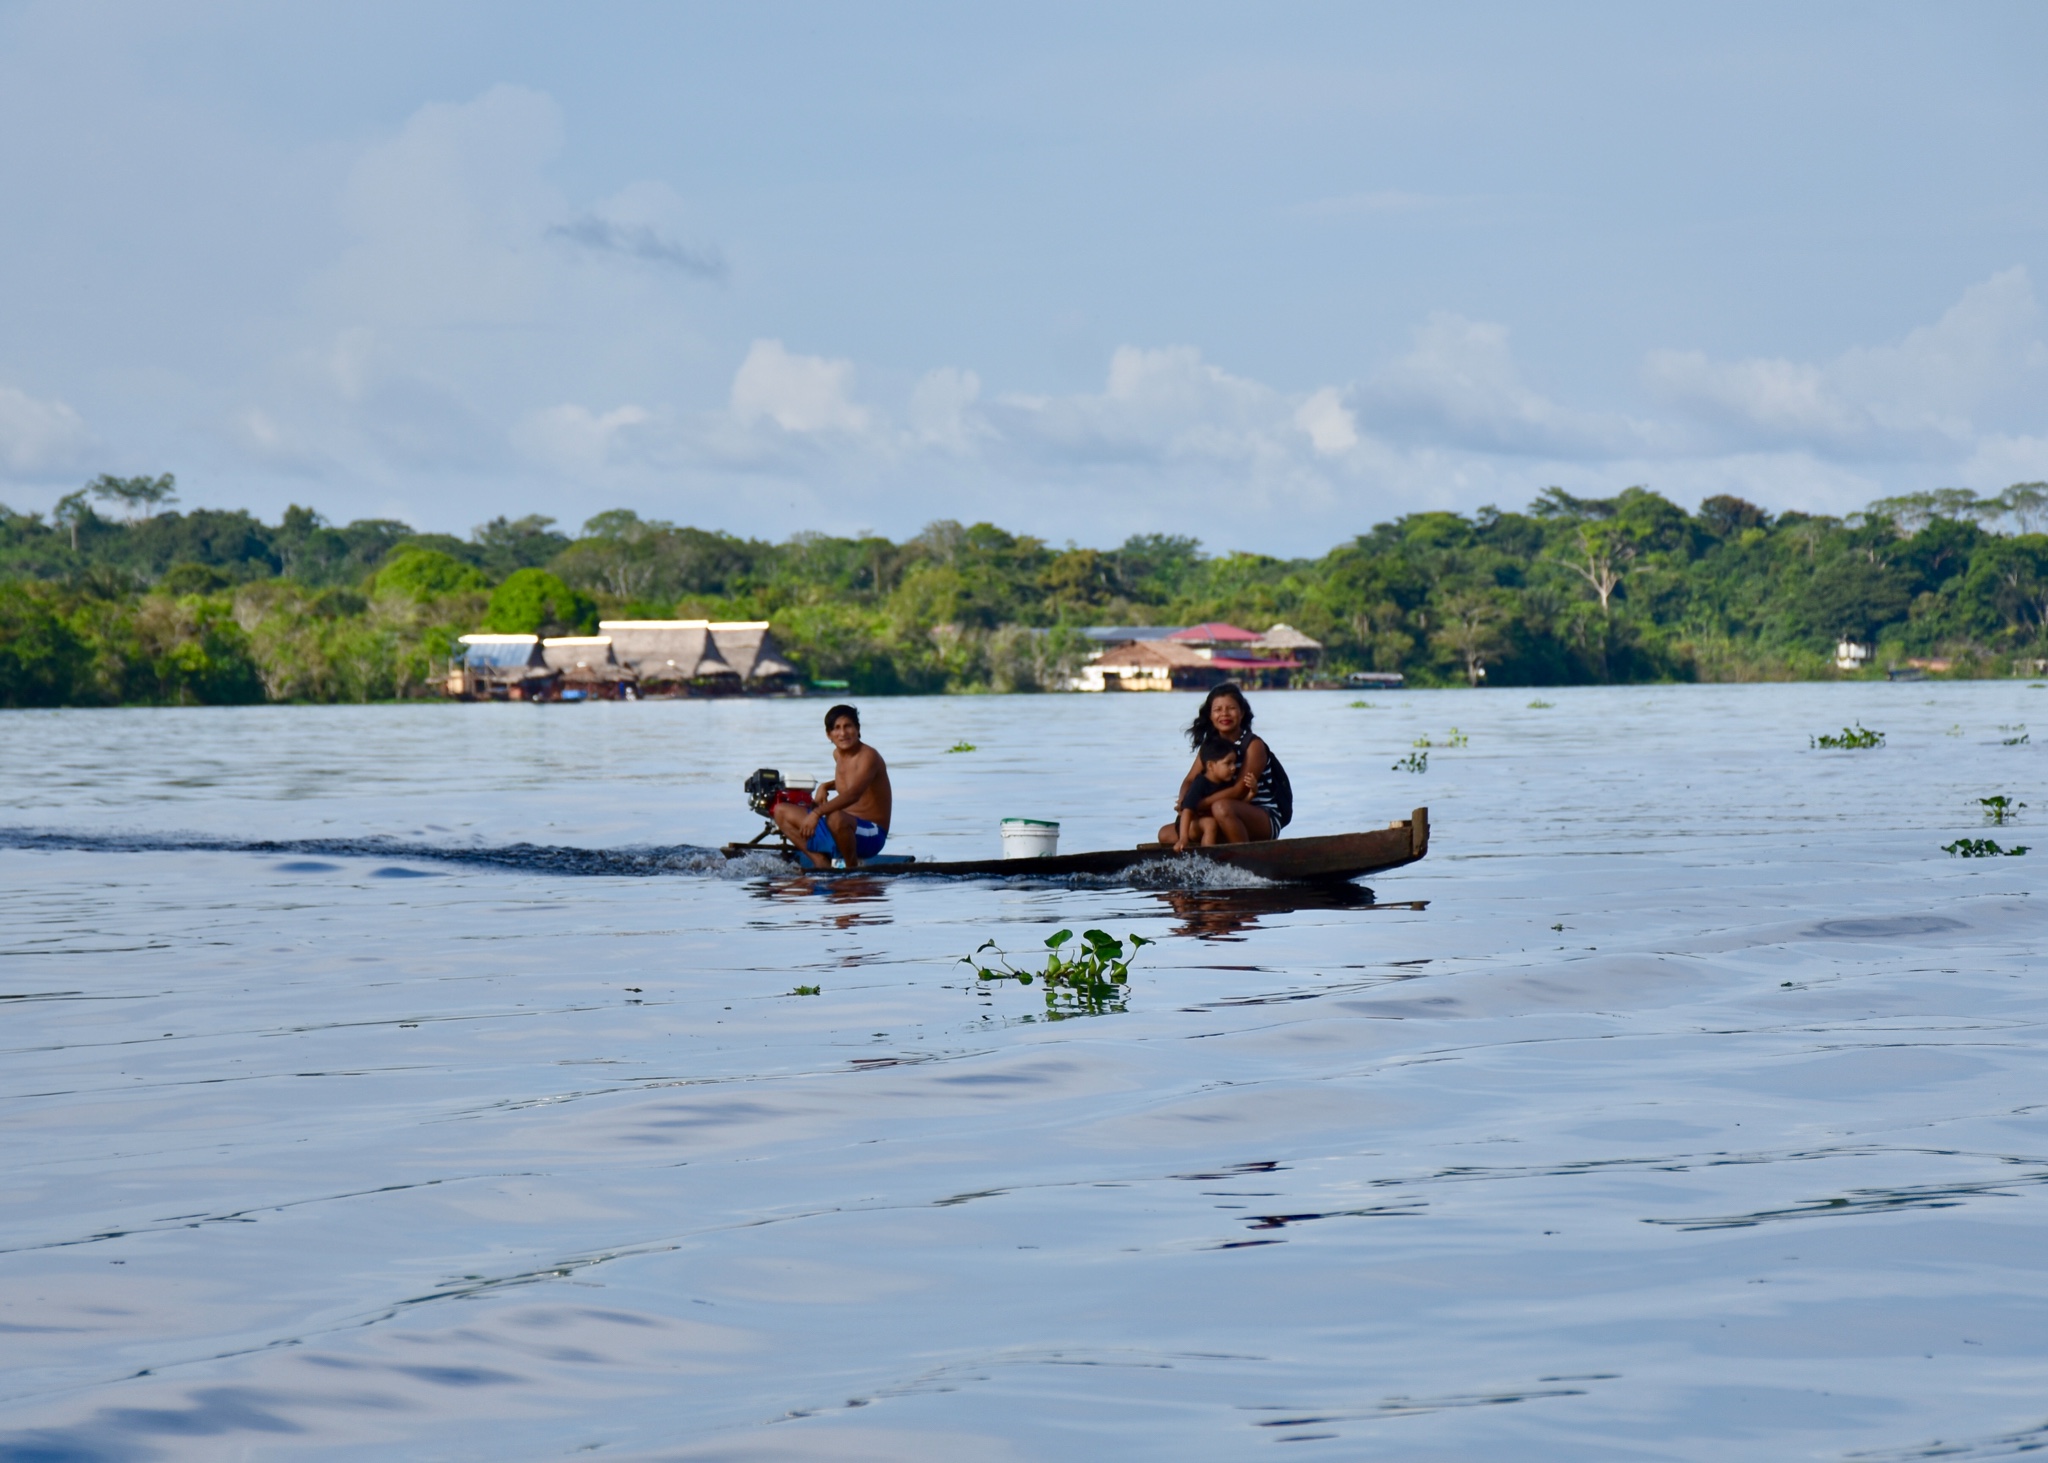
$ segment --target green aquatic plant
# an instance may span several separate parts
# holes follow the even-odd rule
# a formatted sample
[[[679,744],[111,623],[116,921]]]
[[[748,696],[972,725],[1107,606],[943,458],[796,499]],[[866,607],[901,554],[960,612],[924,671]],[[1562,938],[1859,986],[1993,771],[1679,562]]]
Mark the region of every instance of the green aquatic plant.
[[[1554,704],[1539,698],[1528,703],[1529,709],[1552,709]]]
[[[1357,709],[1376,709],[1375,703],[1365,700],[1355,700],[1347,704],[1350,708]]]
[[[1454,748],[1461,748],[1467,746],[1469,742],[1469,736],[1454,726],[1450,731],[1445,745]]]
[[[969,753],[977,750],[976,744],[962,740],[947,749],[948,754]]]
[[[2008,848],[2000,847],[1994,840],[1964,838],[1943,846],[1943,851],[1957,857],[1975,858],[1980,857],[2025,855],[2029,850],[2028,846],[2018,845]]]
[[[1987,820],[2001,825],[2006,823],[2016,816],[2018,811],[2026,807],[2025,803],[2016,801],[2003,795],[1996,795],[1977,799],[1984,810],[1984,814]]]
[[[1848,750],[1876,748],[1885,744],[1885,733],[1864,729],[1859,722],[1854,728],[1845,727],[1840,734],[1822,734],[1816,737],[1810,737],[1810,748]]]
[[[2001,739],[2001,744],[2006,746],[2025,745],[2030,741],[2024,724],[2005,725],[2001,724],[1998,729],[2003,732],[2018,733]]]
[[[1018,970],[993,939],[985,941],[972,956],[962,958],[980,982],[1015,980],[1024,985],[1041,982],[1048,1019],[1064,1019],[1070,1016],[1108,1014],[1125,1010],[1130,962],[1141,948],[1154,942],[1134,933],[1128,936],[1130,955],[1126,956],[1123,943],[1099,928],[1082,931],[1080,946],[1069,954],[1062,951],[1074,938],[1072,930],[1063,928],[1043,941],[1048,952],[1043,971]],[[996,965],[983,965],[982,957],[993,950]]]
[[[1435,745],[1427,735],[1425,735],[1416,739],[1411,745],[1417,748],[1426,749],[1432,748]]]
[[[1417,751],[1396,762],[1390,770],[1405,771],[1416,773],[1425,773],[1428,768],[1428,751]]]
[[[821,994],[821,987],[817,985],[798,985],[789,994],[793,996],[815,996]]]

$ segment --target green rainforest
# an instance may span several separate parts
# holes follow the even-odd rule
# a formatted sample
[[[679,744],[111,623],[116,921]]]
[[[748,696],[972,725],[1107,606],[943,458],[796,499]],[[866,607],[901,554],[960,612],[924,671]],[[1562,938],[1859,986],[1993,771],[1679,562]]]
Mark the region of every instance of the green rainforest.
[[[1090,648],[1079,627],[1227,621],[1258,630],[1285,621],[1325,644],[1323,672],[1400,671],[1415,685],[1519,685],[1830,678],[1840,638],[1874,645],[1873,669],[1914,657],[1948,662],[1954,675],[2012,675],[2048,654],[2048,485],[2022,483],[1990,498],[1955,488],[1885,499],[1846,519],[1770,510],[1724,495],[1687,510],[1642,486],[1592,499],[1549,488],[1523,510],[1411,513],[1307,559],[1206,552],[1195,538],[1143,534],[1112,548],[1058,547],[987,524],[933,523],[909,540],[800,534],[777,544],[606,511],[569,534],[548,517],[497,518],[461,538],[376,518],[339,525],[296,505],[271,525],[244,511],[176,510],[174,478],[100,478],[42,515],[0,508],[0,706],[380,701],[434,694],[457,635],[471,631],[590,633],[600,618],[771,619],[784,651],[806,675],[868,693],[1024,692],[1061,685]]]

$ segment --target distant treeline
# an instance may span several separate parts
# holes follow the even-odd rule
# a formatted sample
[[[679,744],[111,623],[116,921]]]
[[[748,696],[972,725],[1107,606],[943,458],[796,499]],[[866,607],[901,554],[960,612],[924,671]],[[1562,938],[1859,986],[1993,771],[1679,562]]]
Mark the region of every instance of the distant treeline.
[[[605,511],[568,536],[549,517],[496,518],[462,539],[379,519],[335,525],[297,506],[272,526],[243,511],[175,511],[173,478],[99,479],[43,515],[0,509],[0,706],[385,700],[433,693],[434,670],[464,631],[590,632],[599,618],[770,618],[785,651],[811,678],[845,680],[858,692],[1026,691],[1060,684],[1089,648],[1077,633],[1085,624],[1290,623],[1325,643],[1328,670],[1400,670],[1414,683],[1520,685],[1831,676],[1839,637],[1876,643],[1879,659],[1946,656],[1961,674],[2008,674],[2018,660],[2048,656],[2047,484],[2020,484],[1990,499],[1951,489],[1884,500],[1847,519],[1768,511],[1734,496],[1710,497],[1692,513],[1641,487],[1599,500],[1548,489],[1524,512],[1412,513],[1308,560],[1205,553],[1195,538],[1142,534],[1113,549],[1060,548],[986,524],[934,523],[910,540],[801,534],[776,544]]]

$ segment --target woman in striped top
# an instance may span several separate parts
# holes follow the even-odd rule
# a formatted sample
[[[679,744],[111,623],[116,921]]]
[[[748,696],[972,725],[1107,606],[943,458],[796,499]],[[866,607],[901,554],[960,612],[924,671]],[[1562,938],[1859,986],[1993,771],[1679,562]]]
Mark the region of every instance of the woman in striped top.
[[[1171,846],[1178,839],[1178,813],[1203,771],[1199,750],[1210,735],[1220,736],[1238,749],[1239,758],[1238,782],[1229,798],[1211,803],[1204,815],[1215,818],[1220,842],[1233,843],[1276,838],[1292,816],[1292,790],[1286,772],[1263,739],[1252,734],[1253,713],[1240,687],[1225,681],[1209,691],[1187,733],[1197,755],[1175,801],[1175,820],[1160,829],[1159,842]]]

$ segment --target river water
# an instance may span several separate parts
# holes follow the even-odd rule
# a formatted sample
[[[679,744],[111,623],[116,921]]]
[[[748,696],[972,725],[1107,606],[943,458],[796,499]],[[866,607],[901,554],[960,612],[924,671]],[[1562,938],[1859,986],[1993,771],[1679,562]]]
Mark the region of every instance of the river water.
[[[1431,807],[1430,857],[1345,896],[1156,878],[1149,887],[806,879],[704,853],[755,828],[738,783],[756,765],[824,774],[818,702],[76,711],[0,715],[0,1459],[971,1459],[1992,1459],[2048,1446],[2048,1091],[2042,847],[2029,857],[1951,858],[1940,846],[1966,835],[2024,844],[2048,827],[2031,716],[2048,732],[2048,690],[2016,683],[1647,688],[1255,696],[1259,725],[1293,774],[1300,835],[1374,826]],[[1191,697],[1077,696],[865,701],[898,790],[892,852],[992,857],[1001,816],[1058,818],[1065,849],[1129,845],[1167,816]],[[1145,935],[1124,1000],[1095,1015],[1020,984],[977,984],[959,960],[991,938],[1021,961],[1058,927]],[[1858,722],[1887,733],[1880,749],[1816,751],[1808,737]],[[1990,827],[1975,799],[2001,793],[2038,806]],[[1427,771],[1394,769],[1427,736]]]

